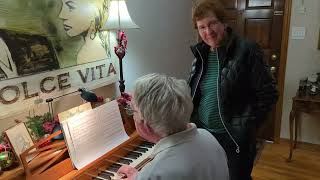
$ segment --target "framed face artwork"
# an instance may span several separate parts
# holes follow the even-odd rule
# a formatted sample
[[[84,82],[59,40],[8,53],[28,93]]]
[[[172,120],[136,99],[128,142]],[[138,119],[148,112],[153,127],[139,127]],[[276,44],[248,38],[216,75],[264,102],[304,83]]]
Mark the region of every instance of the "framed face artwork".
[[[0,95],[0,119],[10,117],[13,113],[18,113],[34,105],[34,100],[55,97],[76,91],[79,88],[97,88],[117,82],[118,78],[118,66],[113,65],[118,63],[117,59],[111,58],[110,44],[116,42],[116,37],[109,34],[109,31],[101,31],[101,26],[104,25],[108,16],[108,9],[110,5],[110,0],[31,0],[26,1],[16,0],[5,1],[0,1]]]
[[[83,39],[84,44],[82,45],[77,53],[77,64],[87,63],[92,61],[104,59],[110,56],[110,49],[109,34],[98,31],[101,27],[103,22],[105,22],[107,17],[107,10],[109,6],[109,0],[96,0],[92,1],[84,0],[61,0],[62,6],[58,17],[62,20],[64,29],[66,34],[70,37],[81,36]]]

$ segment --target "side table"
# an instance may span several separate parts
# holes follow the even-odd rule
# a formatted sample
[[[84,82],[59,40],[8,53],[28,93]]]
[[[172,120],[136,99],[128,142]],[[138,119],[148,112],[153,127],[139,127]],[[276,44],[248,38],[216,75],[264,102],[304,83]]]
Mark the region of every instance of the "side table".
[[[319,95],[312,96],[308,94],[304,96],[298,96],[298,92],[296,96],[292,98],[293,102],[292,103],[292,109],[290,113],[289,121],[290,125],[290,151],[288,159],[288,161],[291,161],[292,159],[293,150],[296,148],[297,140],[297,131],[298,127],[297,127],[299,119],[299,113],[303,112],[306,113],[311,113],[320,112],[320,95],[318,94]],[[294,133],[293,130],[293,125],[295,128]],[[294,137],[294,143],[293,140],[293,135]]]

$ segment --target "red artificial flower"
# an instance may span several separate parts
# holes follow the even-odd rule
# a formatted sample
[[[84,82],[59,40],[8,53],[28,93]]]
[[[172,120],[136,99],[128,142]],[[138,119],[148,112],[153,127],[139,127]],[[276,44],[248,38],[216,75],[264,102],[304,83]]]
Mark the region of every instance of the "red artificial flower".
[[[46,133],[50,133],[51,134],[55,126],[55,123],[51,122],[45,122],[42,126],[43,128]]]
[[[97,102],[103,102],[104,100],[105,99],[101,96],[98,96]]]
[[[131,103],[132,97],[130,94],[123,92],[125,93],[121,93],[121,95],[117,100],[118,104],[125,106],[129,105],[130,101]]]

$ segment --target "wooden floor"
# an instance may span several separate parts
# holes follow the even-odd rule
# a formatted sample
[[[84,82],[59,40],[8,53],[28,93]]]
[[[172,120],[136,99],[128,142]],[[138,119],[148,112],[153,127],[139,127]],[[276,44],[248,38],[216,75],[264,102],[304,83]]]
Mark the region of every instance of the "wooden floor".
[[[278,144],[272,144],[266,143],[263,150],[261,155],[254,168],[252,175],[254,180],[320,180],[320,145],[302,144],[298,144],[296,149],[294,150],[293,157],[291,162],[287,162],[288,155],[289,151],[289,145],[287,140],[283,140]]]

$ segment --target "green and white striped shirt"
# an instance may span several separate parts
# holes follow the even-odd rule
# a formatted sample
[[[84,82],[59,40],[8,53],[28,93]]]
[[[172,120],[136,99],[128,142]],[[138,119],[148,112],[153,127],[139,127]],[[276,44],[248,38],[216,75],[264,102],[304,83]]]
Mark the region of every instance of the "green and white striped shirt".
[[[210,52],[208,56],[207,70],[203,77],[203,78],[200,84],[201,96],[202,96],[200,102],[198,111],[199,113],[199,119],[206,129],[207,128],[210,132],[217,133],[222,133],[226,132],[226,131],[221,121],[221,118],[219,114],[218,99],[218,84],[219,68],[219,64],[217,54],[216,52]]]

